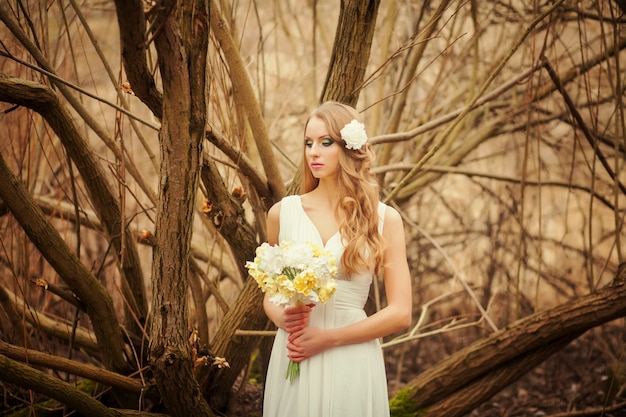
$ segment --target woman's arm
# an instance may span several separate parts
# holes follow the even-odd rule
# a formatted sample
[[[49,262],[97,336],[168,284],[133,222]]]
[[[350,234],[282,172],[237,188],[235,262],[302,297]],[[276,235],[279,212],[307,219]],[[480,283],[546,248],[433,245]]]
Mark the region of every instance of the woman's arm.
[[[395,209],[388,207],[385,214],[383,234],[386,244],[384,255],[384,279],[387,301],[387,305],[379,311],[363,320],[341,328],[323,330],[318,328],[307,327],[290,335],[288,347],[291,359],[298,362],[306,359],[331,347],[364,342],[385,336],[409,327],[412,319],[412,302],[411,279],[406,256],[406,247],[404,231],[402,220],[399,214]]]
[[[267,316],[277,327],[282,329],[289,333],[299,331],[308,325],[309,315],[311,310],[311,306],[295,306],[291,307],[277,306],[269,301],[269,297],[265,295],[263,303],[264,310]],[[275,245],[279,243],[278,241],[280,224],[279,220],[281,201],[272,206],[268,212],[267,221],[267,236],[269,245]]]

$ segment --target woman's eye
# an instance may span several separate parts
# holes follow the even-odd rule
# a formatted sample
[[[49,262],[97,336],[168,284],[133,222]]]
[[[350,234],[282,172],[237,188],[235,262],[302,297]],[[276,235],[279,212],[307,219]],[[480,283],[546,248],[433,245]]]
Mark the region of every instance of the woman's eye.
[[[305,140],[305,146],[310,148],[311,146],[312,148],[313,142],[312,140]]]
[[[328,147],[326,146],[330,146],[335,142],[332,139],[328,138],[322,141],[322,145]]]

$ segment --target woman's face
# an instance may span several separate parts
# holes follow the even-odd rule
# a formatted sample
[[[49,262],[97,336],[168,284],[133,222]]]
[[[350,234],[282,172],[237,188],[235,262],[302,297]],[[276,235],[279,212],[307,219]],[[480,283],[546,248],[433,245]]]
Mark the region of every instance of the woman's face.
[[[305,132],[305,156],[309,167],[314,177],[318,179],[336,177],[339,167],[339,162],[340,144],[334,141],[330,136],[327,128],[323,120],[317,117],[312,117],[308,123]]]

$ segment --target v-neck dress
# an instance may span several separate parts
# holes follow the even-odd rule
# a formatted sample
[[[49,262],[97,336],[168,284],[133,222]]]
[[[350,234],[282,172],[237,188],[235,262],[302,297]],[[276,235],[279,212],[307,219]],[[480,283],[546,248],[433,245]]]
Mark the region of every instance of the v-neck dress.
[[[382,351],[378,339],[362,343],[330,348],[300,363],[300,375],[290,383],[286,376],[289,360],[286,349],[288,333],[278,328],[271,354],[265,386],[263,417],[389,417],[387,382]],[[345,248],[338,233],[324,243],[317,229],[304,210],[299,195],[284,197],[281,203],[279,241],[309,241],[323,246],[334,254],[339,269],[336,292],[326,304],[319,303],[312,309],[309,325],[323,329],[343,327],[367,318],[364,309],[373,277],[371,272],[362,273],[347,277],[342,274],[340,259]],[[381,233],[386,205],[379,203],[378,210],[380,220],[379,229]]]

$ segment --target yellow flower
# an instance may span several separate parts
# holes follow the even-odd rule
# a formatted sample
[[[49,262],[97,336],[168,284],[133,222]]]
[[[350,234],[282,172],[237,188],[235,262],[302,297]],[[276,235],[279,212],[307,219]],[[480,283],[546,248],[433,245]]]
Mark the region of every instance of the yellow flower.
[[[278,292],[286,298],[290,299],[297,293],[292,282],[287,276],[283,274],[278,276],[275,280],[275,282]]]
[[[310,242],[307,242],[308,245],[312,248],[313,252],[313,256],[316,258],[320,257],[321,249],[319,246]]]
[[[295,288],[298,293],[308,296],[310,291],[316,288],[317,284],[317,279],[315,275],[310,271],[306,270],[299,273],[295,278],[293,283]]]
[[[262,271],[258,269],[258,263],[248,262],[246,264],[246,268],[248,268],[248,271],[251,277],[252,276],[260,285],[260,276],[265,275]]]
[[[319,289],[319,296],[320,300],[322,303],[326,303],[335,292],[336,290],[336,283],[333,279],[332,281],[330,281],[324,286]]]
[[[337,275],[336,274],[338,270],[334,256],[333,257],[331,254],[329,263],[330,267],[330,272],[331,276]]]
[[[267,293],[271,296],[277,292],[277,284],[273,277],[270,276],[264,273],[262,281],[259,284],[259,285],[263,291]]]

